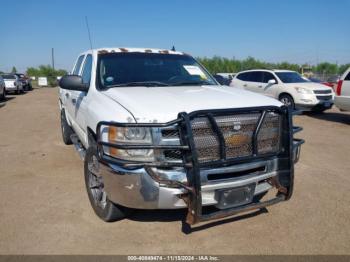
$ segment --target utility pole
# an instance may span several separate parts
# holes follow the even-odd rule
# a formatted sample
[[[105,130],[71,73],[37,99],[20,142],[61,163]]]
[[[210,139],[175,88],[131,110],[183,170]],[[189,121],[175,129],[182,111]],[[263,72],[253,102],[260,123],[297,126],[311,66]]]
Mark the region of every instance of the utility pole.
[[[54,48],[52,48],[52,54],[51,52],[52,60],[52,68],[55,69],[54,62]]]

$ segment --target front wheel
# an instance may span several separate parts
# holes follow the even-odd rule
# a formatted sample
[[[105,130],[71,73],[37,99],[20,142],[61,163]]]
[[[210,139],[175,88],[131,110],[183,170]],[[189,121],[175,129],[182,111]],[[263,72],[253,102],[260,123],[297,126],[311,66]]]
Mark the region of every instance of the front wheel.
[[[109,200],[106,193],[103,178],[100,173],[100,165],[97,154],[97,149],[95,145],[91,145],[88,149],[85,156],[84,163],[84,171],[86,188],[91,205],[94,211],[98,217],[107,222],[111,222],[125,218],[127,209],[116,205]]]
[[[290,95],[286,94],[282,94],[281,96],[280,94],[279,101],[281,102],[288,107],[293,110],[295,109],[295,106],[293,98]]]
[[[7,89],[3,88],[3,92],[1,96],[0,100],[4,100],[2,101],[6,100],[6,90]]]

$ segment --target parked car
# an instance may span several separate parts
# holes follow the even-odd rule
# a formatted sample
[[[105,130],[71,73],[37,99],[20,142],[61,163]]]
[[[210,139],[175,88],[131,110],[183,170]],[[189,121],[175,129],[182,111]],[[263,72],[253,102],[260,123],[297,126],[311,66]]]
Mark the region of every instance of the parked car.
[[[97,215],[105,221],[113,221],[124,217],[128,208],[151,209],[167,209],[188,208],[187,223],[192,224],[270,205],[290,198],[293,190],[293,167],[298,158],[301,140],[293,139],[293,133],[299,130],[292,125],[291,111],[277,100],[242,90],[220,85],[194,58],[182,52],[167,50],[132,48],[92,49],[81,54],[77,59],[71,75],[63,76],[60,81],[59,101],[63,142],[67,144],[73,143],[83,159],[86,187],[91,205]],[[277,194],[269,200],[261,200],[270,189],[277,189]],[[203,214],[202,206],[216,207],[218,211]]]
[[[226,85],[229,86],[231,82],[231,80],[222,76],[218,74],[214,74],[216,75],[213,75],[217,82],[218,82],[222,85]]]
[[[17,75],[13,74],[3,74],[2,76],[4,80],[5,84],[6,91],[7,93],[11,92],[15,92],[17,94],[23,93],[24,92],[22,83]]]
[[[4,79],[3,80],[2,76],[0,76],[0,100],[5,100],[6,96],[6,91]]]
[[[334,100],[334,94],[333,89],[322,84],[313,83],[305,79],[298,73],[294,71],[284,70],[251,70],[238,73],[233,79],[230,86],[241,88],[275,98],[279,100],[292,109],[299,109],[305,111],[309,111],[309,110],[321,112],[332,107]]]
[[[338,83],[336,91],[335,104],[340,110],[346,111],[350,111],[350,67],[341,77]]]
[[[217,75],[219,75],[230,80],[234,79],[232,78],[237,74],[235,73],[217,73]]]
[[[32,90],[31,79],[25,75],[20,73],[19,73],[14,74],[18,77],[22,84],[24,91],[28,91]]]

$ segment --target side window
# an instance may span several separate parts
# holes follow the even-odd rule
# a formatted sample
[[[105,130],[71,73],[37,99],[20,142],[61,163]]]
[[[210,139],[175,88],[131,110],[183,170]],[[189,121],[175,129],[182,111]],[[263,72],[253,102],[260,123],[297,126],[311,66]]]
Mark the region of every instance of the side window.
[[[248,78],[249,80],[249,76],[250,72],[246,72],[248,73],[242,73],[237,76],[238,79],[244,81],[249,81]]]
[[[80,70],[80,68],[84,58],[84,55],[81,55],[78,59],[75,65],[73,72],[74,75],[78,75]]]
[[[350,81],[350,71],[345,78],[344,80],[346,81]]]
[[[249,78],[249,80],[247,81],[254,82],[262,82],[262,72],[258,71],[253,71],[255,72],[251,72]]]
[[[90,82],[91,77],[92,63],[92,55],[88,54],[85,60],[84,67],[82,73],[82,77],[83,83],[89,84]]]
[[[263,76],[263,83],[268,83],[268,81],[272,79],[276,81],[277,84],[277,81],[275,77],[269,72],[262,72]]]

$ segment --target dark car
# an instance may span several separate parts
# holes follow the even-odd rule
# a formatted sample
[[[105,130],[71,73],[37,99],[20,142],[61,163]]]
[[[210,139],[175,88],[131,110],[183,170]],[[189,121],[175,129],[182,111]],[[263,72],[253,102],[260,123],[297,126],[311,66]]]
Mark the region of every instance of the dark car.
[[[31,91],[32,89],[31,81],[30,78],[25,75],[20,73],[19,73],[14,74],[18,77],[21,82],[23,86],[24,91]]]
[[[226,85],[229,86],[231,81],[229,78],[226,78],[220,75],[216,74],[212,76],[214,76],[214,77],[217,81],[218,82],[222,85]]]

